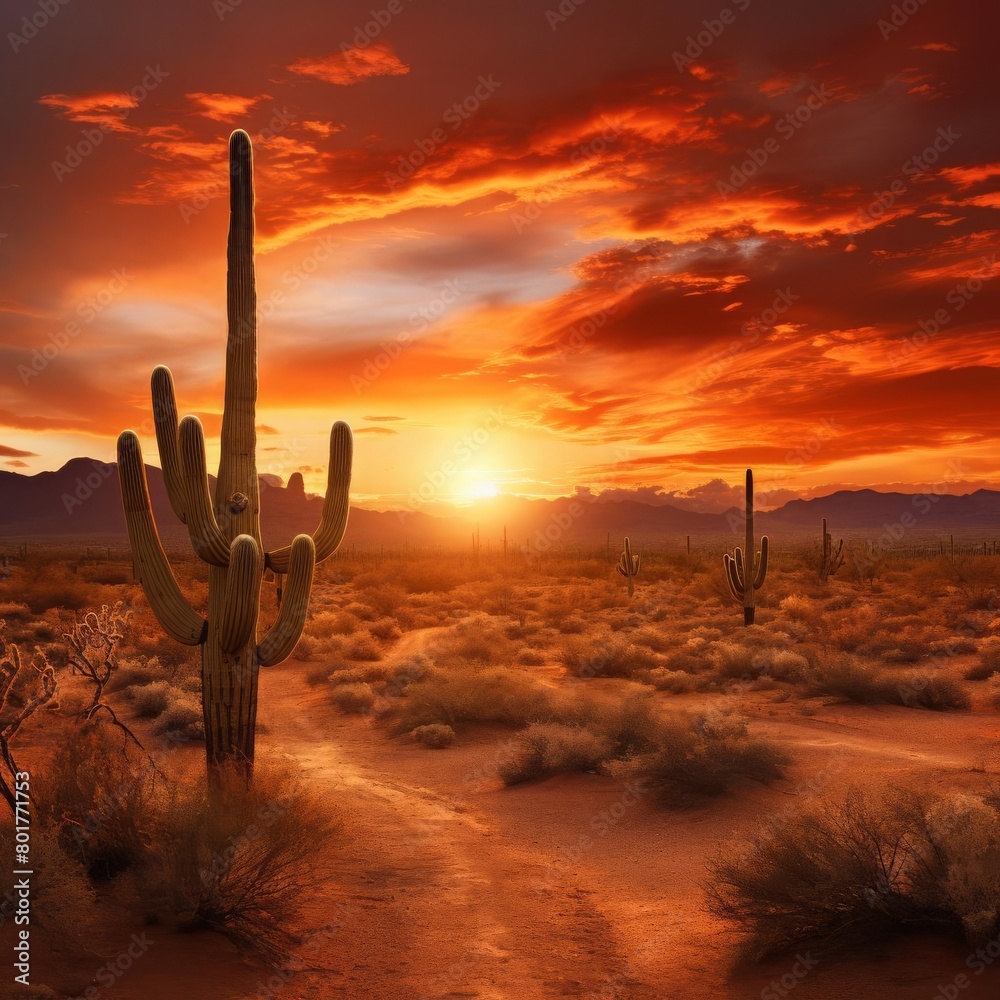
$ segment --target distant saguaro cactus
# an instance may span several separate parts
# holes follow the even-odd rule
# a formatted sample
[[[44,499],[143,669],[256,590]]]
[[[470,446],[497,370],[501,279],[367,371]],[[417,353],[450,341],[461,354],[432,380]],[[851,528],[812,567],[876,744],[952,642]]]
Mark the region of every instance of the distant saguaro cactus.
[[[197,416],[186,416],[179,424],[171,370],[160,365],[152,374],[152,391],[155,429],[166,488],[173,511],[186,524],[195,553],[210,566],[207,620],[190,608],[171,571],[152,516],[148,486],[138,438],[133,431],[123,431],[118,440],[119,473],[135,573],[160,624],[175,641],[202,647],[202,698],[210,776],[223,762],[234,762],[249,781],[253,767],[259,667],[279,663],[291,653],[304,626],[315,564],[337,550],[347,524],[353,440],[347,423],[337,421],[331,429],[327,494],[315,535],[300,534],[287,546],[264,553],[259,524],[259,484],[255,461],[257,370],[252,151],[248,133],[237,129],[229,140],[230,204],[227,287],[228,332],[220,465],[213,499],[209,486],[203,428]],[[283,600],[272,628],[258,641],[259,594],[265,568],[288,576]]]
[[[820,570],[820,579],[825,582],[829,576],[833,575],[842,565],[844,561],[843,545],[845,545],[842,538],[835,551],[832,544],[832,536],[827,530],[827,518],[822,518],[822,556]]]
[[[744,550],[737,546],[732,557],[727,552],[723,558],[726,576],[731,592],[735,599],[744,605],[744,624],[748,626],[754,623],[755,609],[755,591],[763,585],[766,576],[768,557],[768,537],[762,535],[760,550],[754,554],[755,544],[754,537],[753,478],[751,469],[746,470],[745,546]]]
[[[640,569],[641,563],[641,554],[632,555],[629,537],[625,537],[624,542],[624,549],[619,562],[616,568],[618,573],[627,580],[629,597],[633,597],[633,581]]]

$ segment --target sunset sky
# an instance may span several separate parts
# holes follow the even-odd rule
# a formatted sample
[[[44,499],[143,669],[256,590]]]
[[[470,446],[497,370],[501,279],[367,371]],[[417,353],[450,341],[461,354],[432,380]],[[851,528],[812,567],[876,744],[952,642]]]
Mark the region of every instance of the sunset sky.
[[[3,5],[0,213],[0,468],[34,474],[78,455],[113,461],[116,433],[129,426],[142,434],[147,462],[159,464],[150,426],[149,372],[160,362],[173,368],[181,411],[199,413],[217,446],[224,360],[228,133],[245,127],[255,144],[260,355],[258,467],[283,478],[300,468],[310,490],[322,491],[330,423],[345,418],[355,429],[354,498],[373,505],[467,500],[499,491],[541,496],[651,486],[705,510],[729,505],[749,464],[770,504],[845,488],[1000,489],[1000,140],[996,120],[996,10],[991,3],[759,0],[614,3],[610,0],[370,1],[179,0],[170,4],[14,0]]]

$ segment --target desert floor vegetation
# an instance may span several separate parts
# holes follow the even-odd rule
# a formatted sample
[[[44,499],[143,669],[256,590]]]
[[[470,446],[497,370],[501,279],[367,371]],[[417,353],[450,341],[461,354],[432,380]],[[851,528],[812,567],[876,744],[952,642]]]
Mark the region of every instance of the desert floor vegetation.
[[[422,827],[439,832],[445,802],[464,815],[518,816],[527,830],[571,796],[619,797],[625,819],[598,824],[623,836],[629,823],[655,839],[682,824],[706,823],[698,838],[695,906],[718,926],[741,931],[739,954],[763,962],[817,943],[854,949],[912,927],[971,944],[996,934],[996,797],[988,790],[998,764],[984,749],[946,779],[922,777],[920,744],[908,749],[909,732],[937,740],[926,760],[941,761],[971,733],[990,731],[1000,703],[1000,559],[883,559],[873,578],[846,566],[824,583],[817,578],[812,551],[775,549],[753,626],[745,627],[714,558],[644,548],[632,599],[604,553],[553,552],[528,561],[415,552],[341,554],[321,567],[305,631],[289,664],[262,671],[259,778],[250,792],[224,780],[214,798],[189,776],[203,766],[200,664],[196,655],[161,635],[124,559],[83,559],[38,547],[0,582],[4,640],[42,658],[54,671],[56,694],[21,726],[11,743],[15,757],[31,757],[38,776],[39,925],[78,957],[102,923],[218,932],[267,967],[282,963],[310,922],[316,881],[337,885],[342,819],[337,799],[346,788],[361,796],[374,766],[392,788],[440,789]],[[110,710],[85,722],[94,684],[75,667],[67,637],[82,620],[118,603],[129,619],[115,643],[101,697]],[[850,787],[849,773],[798,803],[799,789],[839,746],[904,768],[892,791]],[[175,560],[182,591],[195,608],[208,596],[199,563]],[[379,762],[352,771],[338,749],[344,739]],[[277,595],[264,583],[263,626],[277,616]],[[782,821],[757,831],[760,809]]]

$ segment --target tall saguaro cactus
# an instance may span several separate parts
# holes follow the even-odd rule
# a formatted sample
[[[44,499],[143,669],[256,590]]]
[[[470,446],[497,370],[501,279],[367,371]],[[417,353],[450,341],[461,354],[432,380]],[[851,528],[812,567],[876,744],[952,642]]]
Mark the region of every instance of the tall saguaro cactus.
[[[755,547],[754,534],[753,481],[752,470],[746,470],[745,546],[743,550],[737,546],[732,557],[727,553],[723,557],[726,576],[731,592],[736,600],[742,603],[744,608],[744,624],[748,626],[754,623],[755,609],[755,591],[763,585],[766,576],[768,557],[768,537],[762,535],[760,550],[754,554]]]
[[[838,546],[835,550],[832,543],[832,536],[827,529],[827,518],[822,518],[822,555],[819,578],[824,582],[840,568],[844,561],[843,544],[843,538],[839,542]]]
[[[261,540],[259,518],[259,486],[255,460],[257,368],[252,152],[248,133],[237,129],[229,140],[230,200],[227,287],[228,332],[220,465],[213,498],[209,486],[203,428],[197,416],[185,416],[179,423],[171,370],[160,365],[152,373],[152,394],[156,437],[168,496],[174,512],[187,527],[194,552],[210,566],[207,620],[187,605],[170,567],[152,516],[148,486],[138,438],[134,431],[123,431],[118,440],[119,473],[135,573],[161,626],[176,641],[202,647],[202,697],[209,773],[224,762],[233,761],[249,779],[253,767],[259,667],[279,663],[290,654],[304,627],[315,563],[331,555],[339,547],[348,519],[353,436],[346,422],[335,422],[331,431],[327,493],[315,535],[299,534],[289,546],[265,552]],[[284,597],[274,625],[258,638],[259,593],[266,568],[287,576]]]
[[[641,567],[641,554],[633,555],[631,551],[630,538],[624,537],[624,549],[619,562],[616,568],[618,573],[627,580],[629,598],[633,596],[634,587],[633,582]]]

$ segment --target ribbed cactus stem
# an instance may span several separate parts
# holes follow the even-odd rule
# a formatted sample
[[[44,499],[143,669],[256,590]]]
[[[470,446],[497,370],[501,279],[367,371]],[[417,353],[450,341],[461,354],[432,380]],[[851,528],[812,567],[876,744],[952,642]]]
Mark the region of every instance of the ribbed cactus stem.
[[[328,490],[315,540],[305,534],[265,557],[261,543],[259,520],[259,486],[255,461],[255,411],[257,380],[252,153],[248,134],[237,130],[230,138],[231,215],[228,246],[226,375],[219,472],[213,497],[209,486],[203,428],[194,415],[178,422],[172,375],[164,366],[153,370],[152,389],[156,434],[166,486],[173,511],[187,524],[193,549],[210,566],[207,621],[188,606],[171,571],[153,521],[145,472],[136,435],[128,430],[119,437],[119,464],[123,499],[137,576],[159,621],[174,639],[202,646],[202,695],[206,734],[206,752],[211,774],[224,762],[235,761],[249,778],[253,765],[259,665],[277,664],[291,652],[304,627],[315,562],[335,552],[347,524],[352,456],[352,437],[348,425],[338,421],[331,430]],[[290,576],[275,626],[257,643],[260,591],[265,565]]]
[[[623,576],[627,581],[629,597],[632,597],[634,589],[633,582],[639,571],[641,564],[641,554],[633,555],[631,551],[630,539],[625,536],[624,543],[624,549],[620,561],[616,568],[619,574]]]
[[[752,470],[748,469],[746,473],[745,540],[744,550],[737,546],[732,556],[726,553],[723,558],[726,579],[732,596],[744,606],[744,625],[753,625],[755,614],[755,591],[764,585],[768,563],[769,545],[767,536],[762,536],[760,549],[754,556],[754,518]]]

